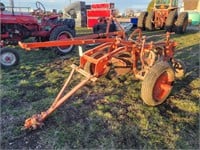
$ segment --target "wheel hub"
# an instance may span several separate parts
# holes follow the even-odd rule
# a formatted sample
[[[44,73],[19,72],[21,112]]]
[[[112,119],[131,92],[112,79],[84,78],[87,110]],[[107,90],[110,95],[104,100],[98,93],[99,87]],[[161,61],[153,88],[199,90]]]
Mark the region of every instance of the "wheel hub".
[[[73,37],[69,37],[71,36],[65,32],[64,32],[60,34],[57,39],[60,40],[66,40],[71,38]],[[71,49],[72,45],[68,46],[62,46],[58,47],[60,51],[65,52],[67,52]]]
[[[162,101],[162,98],[163,100],[165,96],[168,95],[168,94],[172,87],[172,81],[170,80],[168,75],[166,71],[165,73],[164,73],[158,78],[154,88],[153,94],[155,99],[158,101]]]
[[[0,60],[3,65],[10,66],[14,64],[16,60],[15,55],[11,53],[7,52],[8,53],[5,53],[1,55],[1,59]]]

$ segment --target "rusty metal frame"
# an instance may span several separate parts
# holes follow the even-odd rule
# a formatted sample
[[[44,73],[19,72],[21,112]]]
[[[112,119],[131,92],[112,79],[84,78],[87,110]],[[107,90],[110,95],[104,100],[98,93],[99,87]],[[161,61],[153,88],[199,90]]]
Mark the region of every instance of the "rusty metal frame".
[[[166,33],[166,40],[159,42],[151,42],[147,43],[146,41],[147,37],[143,36],[141,30],[137,28],[130,36],[128,41],[125,35],[123,30],[118,32],[109,33],[107,28],[107,33],[99,35],[92,35],[89,37],[99,37],[103,36],[105,38],[93,39],[83,39],[86,37],[80,37],[75,39],[71,39],[66,41],[51,41],[47,42],[27,43],[23,43],[19,42],[19,45],[23,48],[29,50],[33,48],[43,47],[60,46],[77,45],[81,45],[95,43],[103,43],[85,52],[80,58],[80,66],[72,65],[72,70],[69,76],[61,90],[50,107],[45,111],[39,114],[34,115],[30,118],[26,119],[24,126],[25,129],[35,129],[43,124],[43,121],[52,113],[66,101],[79,89],[83,86],[89,81],[96,81],[100,77],[105,74],[109,63],[112,63],[112,59],[115,55],[123,52],[127,52],[131,54],[132,67],[131,70],[137,79],[143,80],[146,74],[149,70],[156,60],[156,55],[160,55],[163,62],[164,61],[169,61],[173,58],[174,54],[174,50],[177,44],[173,41],[170,40],[170,33]],[[65,91],[75,72],[81,73],[86,78],[65,94]],[[94,73],[84,71],[84,68],[87,62],[94,64]],[[106,50],[105,54],[98,58],[94,58],[93,55],[94,54],[105,51]],[[138,34],[138,38],[135,40],[131,40],[131,39]],[[144,56],[148,53],[148,57]],[[140,65],[137,63],[140,62]],[[155,50],[159,49],[159,51]]]

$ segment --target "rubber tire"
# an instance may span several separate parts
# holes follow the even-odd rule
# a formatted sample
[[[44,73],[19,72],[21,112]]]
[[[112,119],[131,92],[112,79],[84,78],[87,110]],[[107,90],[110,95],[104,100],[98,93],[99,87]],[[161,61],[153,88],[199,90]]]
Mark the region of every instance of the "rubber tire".
[[[166,95],[162,99],[158,101],[153,97],[153,93],[154,87],[156,83],[158,78],[165,72],[169,75],[173,83],[174,79],[174,72],[170,65],[166,62],[161,61],[159,62],[158,62],[153,66],[152,67],[146,75],[142,83],[141,92],[141,97],[146,104],[152,106],[156,106],[164,102],[169,95],[172,89],[173,88],[171,88]],[[172,87],[173,87],[173,85],[172,83]]]
[[[64,32],[68,34],[70,37],[70,39],[74,37],[75,37],[75,32],[68,28],[68,26],[64,25],[63,26],[59,26],[57,27],[51,32],[49,40],[52,41],[54,41],[58,39],[58,36]],[[70,46],[67,50],[63,50],[59,47],[54,47],[54,49],[56,53],[56,54],[60,55],[64,55],[71,52],[74,48],[75,47],[74,45],[70,45]]]
[[[176,24],[176,31],[174,31],[178,34],[182,34],[186,32],[186,30],[188,22],[188,12],[181,12],[178,17]]]
[[[2,69],[9,68],[13,66],[15,66],[19,64],[20,57],[19,56],[19,55],[15,49],[9,47],[5,47],[5,48],[0,49],[0,64]],[[8,52],[8,53],[12,53],[15,58],[15,62],[9,65],[10,64],[7,65],[3,64],[1,60],[2,53],[3,54]]]
[[[148,13],[145,23],[145,26],[146,30],[153,31],[155,28],[153,22],[152,24],[152,20],[154,20],[154,12],[152,11]]]
[[[103,23],[99,23],[95,25],[94,25],[93,29],[93,33],[96,34],[102,33],[106,33],[107,24],[105,23],[101,24]],[[117,27],[116,27],[115,23],[112,22],[110,25],[109,30],[109,32],[113,32],[117,31]]]
[[[177,10],[174,10],[170,12],[166,20],[165,24],[165,28],[166,32],[172,32],[173,30],[173,28],[175,24],[175,22],[177,18],[178,14],[177,15]]]
[[[137,27],[141,29],[141,30],[145,30],[145,21],[148,14],[147,12],[141,12],[138,18]]]
[[[68,28],[73,29],[74,31],[75,27],[75,20],[73,19],[64,19],[62,22],[62,24],[68,26]]]
[[[102,33],[106,33],[107,24],[105,23],[101,24],[103,23],[100,23],[96,24],[93,28],[93,33],[96,34]]]

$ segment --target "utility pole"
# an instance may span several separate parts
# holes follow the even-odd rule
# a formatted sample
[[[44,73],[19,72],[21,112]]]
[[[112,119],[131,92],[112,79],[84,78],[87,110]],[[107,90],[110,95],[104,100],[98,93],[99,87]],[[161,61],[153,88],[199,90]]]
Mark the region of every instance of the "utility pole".
[[[12,14],[14,14],[14,9],[13,11],[14,7],[14,1],[13,0],[9,0],[10,4],[10,9],[11,7]]]

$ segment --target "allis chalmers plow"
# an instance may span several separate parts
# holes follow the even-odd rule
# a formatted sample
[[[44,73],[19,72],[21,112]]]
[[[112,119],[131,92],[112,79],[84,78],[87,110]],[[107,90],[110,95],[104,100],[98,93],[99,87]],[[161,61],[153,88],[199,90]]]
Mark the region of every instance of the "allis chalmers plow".
[[[147,105],[154,106],[158,105],[164,102],[169,95],[173,87],[175,77],[179,78],[183,76],[185,72],[184,64],[180,61],[175,59],[174,56],[175,48],[177,44],[174,41],[170,40],[170,34],[168,31],[165,36],[165,40],[157,42],[147,42],[145,36],[142,36],[142,32],[139,28],[132,32],[128,38],[125,37],[124,31],[109,33],[109,23],[106,32],[98,35],[103,38],[93,39],[88,39],[78,38],[65,41],[55,41],[32,43],[23,43],[19,42],[19,44],[23,49],[31,50],[32,48],[57,46],[78,45],[90,44],[95,43],[103,43],[85,52],[80,57],[80,65],[78,66],[71,64],[72,70],[69,76],[61,90],[49,108],[45,111],[35,115],[25,120],[24,129],[35,129],[43,124],[43,121],[52,113],[72,96],[76,91],[82,87],[89,81],[95,82],[97,79],[106,74],[112,69],[114,70],[116,74],[121,75],[132,72],[136,79],[142,80],[141,93],[141,98]],[[66,90],[75,72],[77,72],[83,75],[84,79],[80,82],[73,88],[66,93]]]

